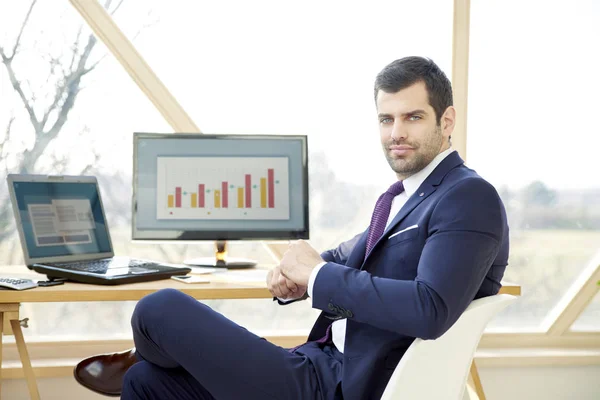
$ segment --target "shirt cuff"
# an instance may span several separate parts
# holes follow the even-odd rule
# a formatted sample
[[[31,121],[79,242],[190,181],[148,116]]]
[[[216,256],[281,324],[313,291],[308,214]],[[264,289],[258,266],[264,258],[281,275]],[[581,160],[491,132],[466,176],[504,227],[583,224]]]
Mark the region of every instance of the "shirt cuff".
[[[299,299],[302,297],[293,298],[289,298],[285,299],[278,297],[277,298],[278,300],[283,303],[286,303],[294,301]]]
[[[313,296],[313,288],[317,275],[320,270],[327,262],[321,262],[314,268],[309,278],[308,286],[307,290],[308,296],[312,298]]]

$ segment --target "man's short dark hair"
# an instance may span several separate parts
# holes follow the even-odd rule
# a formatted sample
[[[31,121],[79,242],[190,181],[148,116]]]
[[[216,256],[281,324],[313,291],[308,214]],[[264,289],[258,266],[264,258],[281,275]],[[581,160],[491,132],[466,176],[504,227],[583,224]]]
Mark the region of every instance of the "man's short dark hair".
[[[440,124],[441,117],[446,109],[453,104],[453,99],[451,83],[442,70],[431,60],[427,58],[415,56],[411,56],[396,60],[386,66],[377,76],[375,81],[374,90],[375,101],[377,101],[378,92],[381,90],[387,93],[395,93],[412,85],[419,82],[424,82],[428,93],[429,103],[435,111],[437,124]]]

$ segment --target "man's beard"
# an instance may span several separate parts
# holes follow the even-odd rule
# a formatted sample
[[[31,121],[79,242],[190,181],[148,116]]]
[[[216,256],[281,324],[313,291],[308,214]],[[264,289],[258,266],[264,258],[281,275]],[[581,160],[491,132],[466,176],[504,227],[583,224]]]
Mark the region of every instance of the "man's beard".
[[[441,133],[441,127],[438,125],[432,133],[427,137],[426,141],[418,145],[403,141],[389,141],[384,147],[384,151],[387,161],[394,172],[406,178],[415,174],[424,168],[439,154],[443,141],[443,137]],[[413,147],[413,155],[409,158],[394,158],[390,153],[389,147],[393,145],[407,145]]]

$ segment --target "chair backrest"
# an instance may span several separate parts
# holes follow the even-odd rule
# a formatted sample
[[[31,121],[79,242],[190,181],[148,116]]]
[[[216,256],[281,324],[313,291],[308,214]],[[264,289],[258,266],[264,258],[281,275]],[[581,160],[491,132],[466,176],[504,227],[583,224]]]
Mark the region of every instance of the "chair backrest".
[[[473,301],[452,327],[436,340],[428,340],[416,339],[401,359],[383,393],[381,400],[463,400],[463,395],[472,359],[485,327],[490,320],[499,312],[515,300],[515,296],[501,294],[478,299]]]

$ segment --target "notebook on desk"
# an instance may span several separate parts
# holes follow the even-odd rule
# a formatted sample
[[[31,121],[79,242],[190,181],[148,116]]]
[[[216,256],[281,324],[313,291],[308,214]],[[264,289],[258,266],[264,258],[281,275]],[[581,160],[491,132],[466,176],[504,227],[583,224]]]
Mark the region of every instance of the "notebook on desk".
[[[96,177],[69,176],[16,175],[11,174],[8,178],[9,191],[26,264],[30,268],[51,278],[66,278],[70,280],[87,283],[111,285],[156,280],[189,273],[192,269],[185,267],[175,267],[148,260],[134,259],[126,257],[115,257]]]

